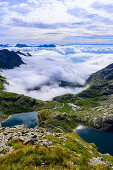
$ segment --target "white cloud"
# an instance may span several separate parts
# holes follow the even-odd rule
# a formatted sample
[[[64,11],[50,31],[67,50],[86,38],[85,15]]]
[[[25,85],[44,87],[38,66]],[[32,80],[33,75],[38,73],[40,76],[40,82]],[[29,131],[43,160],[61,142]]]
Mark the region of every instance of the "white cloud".
[[[83,89],[77,88],[73,88],[69,86],[65,87],[60,87],[58,81],[63,80],[61,81],[65,81],[76,84],[84,84],[89,75],[112,63],[113,59],[113,54],[109,54],[109,51],[113,51],[112,45],[111,47],[103,46],[67,46],[61,47],[63,46],[59,46],[57,47],[49,50],[45,49],[40,50],[37,48],[24,48],[25,51],[29,51],[32,55],[32,57],[25,56],[21,56],[26,65],[21,65],[20,68],[15,68],[12,70],[5,70],[1,73],[5,74],[10,85],[6,86],[8,92],[9,91],[24,94],[38,99],[45,100],[49,100],[56,96],[68,93],[72,93],[76,94]],[[37,87],[41,88],[39,90],[27,91],[27,89],[32,89]],[[102,51],[108,51],[108,54],[98,54]],[[14,50],[18,50],[17,48]],[[12,48],[9,49],[12,50]]]

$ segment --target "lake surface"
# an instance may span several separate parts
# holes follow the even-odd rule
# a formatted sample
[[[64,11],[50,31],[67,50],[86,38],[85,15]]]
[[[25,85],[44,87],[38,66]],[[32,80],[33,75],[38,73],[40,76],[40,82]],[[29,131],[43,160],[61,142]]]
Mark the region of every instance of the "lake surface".
[[[29,128],[33,128],[38,125],[38,121],[37,112],[29,112],[25,113],[21,113],[12,115],[7,121],[6,119],[6,122],[1,123],[2,127],[10,127],[18,125],[23,125],[24,124],[25,125]]]
[[[95,143],[98,148],[98,151],[104,154],[106,153],[110,153],[109,154],[113,155],[113,134],[107,133],[102,132],[88,128],[82,127],[84,128],[79,128],[75,130],[76,133],[87,142],[90,143]]]

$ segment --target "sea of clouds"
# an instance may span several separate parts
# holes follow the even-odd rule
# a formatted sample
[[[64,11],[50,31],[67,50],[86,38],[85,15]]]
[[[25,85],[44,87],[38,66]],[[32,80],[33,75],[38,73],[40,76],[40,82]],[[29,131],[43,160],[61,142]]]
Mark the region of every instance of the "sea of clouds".
[[[71,45],[69,46],[58,46],[55,48],[44,48],[30,47],[19,49],[21,48],[11,47],[7,49],[17,51],[19,50],[25,53],[25,55],[28,51],[32,56],[26,56],[20,55],[25,64],[23,64],[19,67],[17,67],[13,69],[7,70],[3,70],[2,73],[6,78],[9,83],[10,84],[5,86],[7,91],[26,95],[37,99],[46,100],[50,100],[54,97],[68,93],[71,93],[76,94],[88,87],[81,87],[81,88],[68,86],[64,87],[59,86],[59,81],[64,81],[75,84],[79,84],[84,85],[87,78],[93,73],[105,67],[111,63],[113,63],[113,47],[105,45],[106,46],[98,45]],[[36,87],[40,87],[40,88],[36,90]],[[28,90],[28,89],[32,89],[33,90]]]

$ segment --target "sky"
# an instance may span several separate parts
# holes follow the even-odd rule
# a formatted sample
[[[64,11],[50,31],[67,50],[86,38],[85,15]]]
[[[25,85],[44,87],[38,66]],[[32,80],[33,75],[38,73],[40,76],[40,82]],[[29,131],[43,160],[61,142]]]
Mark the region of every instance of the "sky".
[[[57,44],[80,43],[113,43],[113,0],[86,0],[88,1],[82,0],[11,0],[0,0],[0,43],[8,43],[12,44],[17,43],[37,44],[52,43]]]

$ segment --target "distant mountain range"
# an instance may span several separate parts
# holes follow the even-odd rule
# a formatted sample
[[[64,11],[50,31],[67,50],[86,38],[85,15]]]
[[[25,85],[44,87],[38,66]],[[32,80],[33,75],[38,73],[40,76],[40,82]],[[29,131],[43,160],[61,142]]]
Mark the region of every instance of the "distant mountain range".
[[[28,45],[24,44],[16,44],[15,48],[16,47],[20,47],[18,48],[25,47],[30,47]]]
[[[48,45],[46,44],[42,45],[37,46],[39,47],[57,47],[55,45],[51,44]]]
[[[52,44],[46,44],[38,45],[34,45],[20,44],[19,43],[15,45],[16,48],[17,47],[20,48],[27,47],[46,47],[44,48],[52,47],[56,47],[56,45]],[[93,44],[89,43],[70,43],[68,44],[63,45],[61,44],[62,45],[58,44],[61,46],[66,46],[79,45],[113,45],[113,44],[108,43],[110,44],[106,44],[102,43],[104,44],[92,43]],[[0,47],[6,48],[9,47],[14,47],[14,46],[14,45],[6,44],[0,44]]]
[[[20,44],[16,44],[15,48],[16,47],[20,47],[18,48],[27,47],[56,47],[56,46],[52,44],[46,45],[48,44],[40,45],[35,46],[37,45],[31,46],[33,45]]]
[[[9,47],[9,44],[0,44],[0,47],[5,47],[3,48],[8,47]]]

